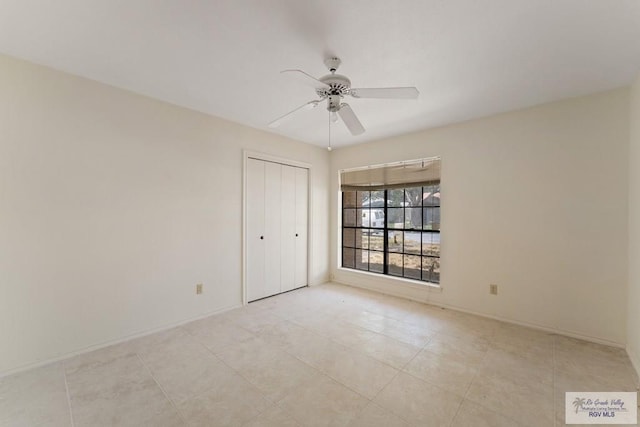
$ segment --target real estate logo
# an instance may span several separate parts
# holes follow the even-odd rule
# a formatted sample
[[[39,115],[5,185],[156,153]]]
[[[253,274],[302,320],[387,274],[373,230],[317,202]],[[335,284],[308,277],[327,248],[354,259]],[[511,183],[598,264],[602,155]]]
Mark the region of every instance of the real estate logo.
[[[565,424],[637,424],[637,392],[566,392],[565,397]]]

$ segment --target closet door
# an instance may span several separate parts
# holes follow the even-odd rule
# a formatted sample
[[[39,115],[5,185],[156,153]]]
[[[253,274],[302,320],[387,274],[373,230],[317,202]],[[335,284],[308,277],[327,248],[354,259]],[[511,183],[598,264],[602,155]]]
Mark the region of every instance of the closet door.
[[[247,301],[253,301],[307,285],[307,260],[308,170],[272,162],[248,158],[246,174],[247,183],[246,204],[246,283]]]
[[[294,289],[296,284],[295,276],[297,259],[296,258],[296,218],[297,214],[296,209],[296,171],[300,168],[284,165],[282,165],[282,176],[281,219],[281,258],[280,262],[281,268],[281,291],[284,292]]]
[[[282,165],[270,162],[264,162],[265,166],[264,215],[265,228],[264,235],[265,257],[265,273],[264,278],[265,296],[270,296],[281,292],[281,203],[282,193],[281,178]]]
[[[246,181],[246,201],[247,205],[246,210],[247,214],[246,221],[246,275],[247,302],[266,297],[265,280],[265,243],[264,239],[265,227],[265,162],[250,158],[247,160]]]
[[[302,287],[307,285],[307,267],[308,261],[307,256],[308,244],[307,246],[308,218],[308,188],[309,182],[308,169],[300,168],[295,168],[295,265],[295,269],[294,288]]]

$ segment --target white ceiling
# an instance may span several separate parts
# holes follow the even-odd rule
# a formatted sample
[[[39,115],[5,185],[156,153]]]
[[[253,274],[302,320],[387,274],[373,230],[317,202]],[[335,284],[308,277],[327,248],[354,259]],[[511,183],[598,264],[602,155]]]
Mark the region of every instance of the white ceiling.
[[[418,100],[352,99],[348,101],[367,130],[363,135],[352,137],[341,122],[332,126],[332,144],[336,146],[359,143],[629,84],[640,69],[640,0],[321,0],[0,0],[0,52],[255,127],[325,147],[328,136],[328,113],[322,108],[306,111],[274,131],[266,127],[271,120],[316,97],[314,90],[278,74],[283,69],[298,68],[318,77],[327,73],[322,60],[329,54],[339,56],[343,61],[339,73],[349,76],[354,87],[417,86],[421,93]]]

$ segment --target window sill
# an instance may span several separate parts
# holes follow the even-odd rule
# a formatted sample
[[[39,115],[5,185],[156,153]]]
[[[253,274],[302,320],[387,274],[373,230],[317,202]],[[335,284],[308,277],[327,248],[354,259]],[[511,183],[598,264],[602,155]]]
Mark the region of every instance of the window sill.
[[[341,274],[353,274],[357,276],[369,278],[380,283],[385,283],[394,282],[400,285],[407,286],[416,289],[439,292],[442,292],[443,287],[439,284],[409,279],[401,277],[368,272],[349,268],[338,267],[337,272]]]

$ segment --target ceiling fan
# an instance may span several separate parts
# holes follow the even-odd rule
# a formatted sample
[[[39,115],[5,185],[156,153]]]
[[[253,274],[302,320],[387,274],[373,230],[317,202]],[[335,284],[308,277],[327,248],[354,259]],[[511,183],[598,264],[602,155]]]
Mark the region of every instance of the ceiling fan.
[[[274,120],[268,126],[274,129],[301,111],[313,109],[322,102],[327,101],[327,109],[331,115],[331,120],[335,122],[340,117],[353,136],[362,134],[365,130],[349,104],[342,102],[343,98],[348,95],[357,98],[411,99],[417,98],[419,93],[416,87],[366,88],[352,88],[350,80],[345,75],[335,74],[342,61],[336,57],[329,57],[324,62],[331,73],[317,79],[301,70],[295,69],[285,70],[280,72],[314,88],[319,99],[313,100]]]

